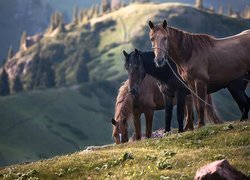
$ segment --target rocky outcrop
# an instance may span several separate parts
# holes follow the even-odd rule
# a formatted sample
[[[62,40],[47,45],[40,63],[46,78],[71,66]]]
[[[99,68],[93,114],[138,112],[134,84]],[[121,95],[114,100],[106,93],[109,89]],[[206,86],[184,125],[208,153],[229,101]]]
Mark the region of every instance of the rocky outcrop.
[[[223,160],[216,161],[204,166],[197,170],[194,180],[249,180],[249,178],[242,173],[231,166],[227,160],[223,159]]]

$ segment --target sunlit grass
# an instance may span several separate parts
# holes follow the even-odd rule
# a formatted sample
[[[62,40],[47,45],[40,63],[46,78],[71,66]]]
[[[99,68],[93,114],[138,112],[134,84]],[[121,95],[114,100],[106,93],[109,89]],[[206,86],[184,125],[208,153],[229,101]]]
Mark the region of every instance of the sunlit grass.
[[[249,176],[250,174],[250,155],[249,150],[250,140],[249,135],[250,125],[249,121],[240,123],[235,123],[231,125],[227,124],[222,125],[205,127],[194,131],[180,134],[172,134],[160,139],[151,139],[103,148],[92,151],[84,151],[64,156],[59,156],[54,158],[25,165],[15,165],[4,169],[0,171],[1,176],[7,179],[17,178],[19,176],[36,177],[40,178],[53,179],[60,177],[64,179],[84,179],[88,178],[97,179],[104,179],[108,178],[117,179],[158,179],[162,178],[187,179],[193,179],[197,169],[206,164],[216,160],[226,159],[236,168]]]

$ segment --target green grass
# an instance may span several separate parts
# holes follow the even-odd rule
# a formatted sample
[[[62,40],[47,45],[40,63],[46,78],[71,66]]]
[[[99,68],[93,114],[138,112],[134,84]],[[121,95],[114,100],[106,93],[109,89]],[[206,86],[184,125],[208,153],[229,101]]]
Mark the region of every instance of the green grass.
[[[58,85],[73,85],[77,82],[75,76],[79,61],[83,56],[82,50],[87,50],[90,55],[90,59],[86,59],[87,66],[89,73],[89,81],[83,85],[78,89],[74,87],[31,91],[5,97],[0,97],[0,165],[6,165],[21,162],[37,160],[42,158],[75,151],[83,148],[88,145],[95,145],[108,143],[112,142],[111,137],[111,130],[110,119],[114,113],[114,103],[118,88],[122,81],[127,78],[127,73],[123,67],[123,58],[122,50],[124,49],[128,52],[134,49],[135,47],[143,50],[150,49],[147,22],[152,19],[155,22],[160,22],[166,18],[169,24],[191,32],[196,32],[207,33],[218,36],[224,36],[235,33],[250,27],[249,22],[244,20],[238,20],[201,11],[192,7],[174,3],[167,3],[163,4],[133,4],[116,11],[97,18],[91,19],[92,29],[83,28],[81,24],[72,28],[66,33],[54,37],[46,36],[41,42],[44,56],[53,61],[55,69],[57,83],[64,80],[67,82]],[[215,102],[222,117],[226,120],[238,119],[240,115],[238,108],[235,103],[232,103],[232,99],[228,93],[220,92],[215,95]],[[164,112],[156,112],[154,119],[154,130],[164,126]],[[23,61],[33,54],[38,53],[38,46],[33,46],[27,52],[26,56],[22,58]],[[124,30],[121,18],[125,23],[127,35],[128,36],[124,37]],[[176,127],[176,113],[174,112],[172,124]],[[31,73],[27,73],[26,82],[31,79]],[[96,22],[100,22],[99,26]],[[22,59],[15,59],[18,61]]]
[[[1,119],[0,134],[0,164],[3,165],[27,161],[35,160],[46,157],[51,157],[55,155],[71,152],[81,149],[89,145],[96,144],[103,144],[111,142],[111,127],[110,120],[113,115],[114,93],[116,86],[107,86],[113,94],[110,94],[99,88],[99,82],[93,85],[93,91],[89,93],[83,92],[82,88],[88,89],[89,85],[79,88],[74,87],[46,90],[39,90],[31,92],[18,94],[0,98],[0,115]],[[98,92],[104,94],[105,98],[98,97]],[[108,108],[102,105],[108,100],[109,104]]]
[[[66,179],[85,179],[89,178],[96,179],[162,179],[166,178],[175,179],[193,179],[196,171],[199,167],[216,160],[226,159],[236,168],[248,176],[250,176],[250,153],[249,149],[250,141],[249,135],[250,125],[249,121],[247,122],[237,122],[230,124],[203,127],[192,132],[187,132],[180,134],[172,134],[160,139],[151,139],[138,142],[112,146],[92,151],[81,151],[63,156],[58,156],[51,159],[44,160],[24,165],[14,165],[0,170],[0,176],[9,179],[17,178],[21,176],[44,179],[55,179],[59,178]]]

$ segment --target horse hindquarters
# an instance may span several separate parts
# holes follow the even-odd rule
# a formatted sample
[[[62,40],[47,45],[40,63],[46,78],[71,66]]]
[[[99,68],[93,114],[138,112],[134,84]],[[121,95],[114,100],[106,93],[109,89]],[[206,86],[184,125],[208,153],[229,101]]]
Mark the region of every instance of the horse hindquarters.
[[[249,97],[246,95],[245,90],[246,86],[242,83],[244,81],[233,81],[228,87],[228,89],[233,98],[236,102],[237,103],[242,114],[241,118],[241,122],[243,120],[247,120],[248,118],[248,113],[250,108]]]

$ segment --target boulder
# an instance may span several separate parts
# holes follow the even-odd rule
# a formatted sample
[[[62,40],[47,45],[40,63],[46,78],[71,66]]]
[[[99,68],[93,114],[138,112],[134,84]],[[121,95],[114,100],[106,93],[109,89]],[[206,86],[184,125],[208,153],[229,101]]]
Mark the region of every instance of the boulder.
[[[219,160],[206,165],[198,169],[195,176],[194,180],[249,180],[249,178],[242,173],[231,166],[227,160],[223,159],[224,160]]]

